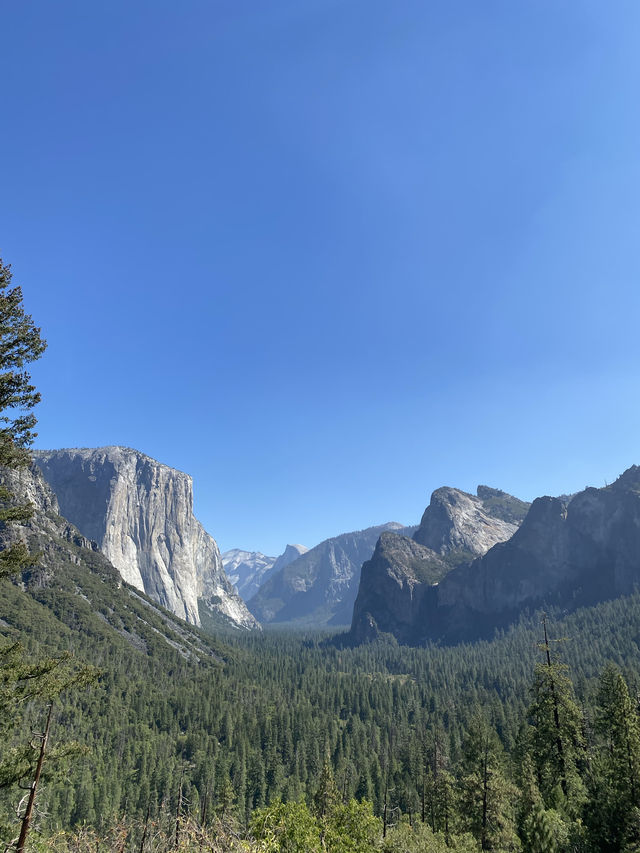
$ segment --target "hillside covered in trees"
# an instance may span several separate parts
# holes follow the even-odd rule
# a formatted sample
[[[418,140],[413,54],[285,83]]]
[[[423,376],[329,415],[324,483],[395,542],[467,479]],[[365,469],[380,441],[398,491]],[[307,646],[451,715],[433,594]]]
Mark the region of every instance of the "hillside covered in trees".
[[[101,671],[94,684],[66,689],[54,702],[51,733],[52,756],[42,783],[40,829],[46,839],[60,830],[108,838],[120,827],[131,850],[150,845],[150,825],[165,845],[194,844],[199,832],[218,845],[275,832],[270,850],[368,850],[384,844],[390,850],[488,849],[493,850],[632,850],[636,839],[640,762],[637,711],[640,599],[634,595],[548,621],[551,640],[547,658],[540,613],[493,641],[448,648],[408,648],[386,639],[358,648],[342,647],[339,636],[277,634],[212,638],[189,627],[197,654],[183,642],[166,643],[167,627],[160,610],[150,612],[124,587],[86,578],[85,570],[71,563],[61,571],[56,589],[26,587],[3,579],[0,612],[6,638],[20,637],[29,662],[71,653],[76,670],[88,663]],[[19,751],[43,725],[47,696],[17,705],[10,655],[4,651],[2,709],[7,744]],[[1,791],[7,841],[20,794],[14,774],[6,773]],[[367,836],[342,848],[366,814]],[[67,758],[55,759],[72,741],[76,744]],[[344,827],[329,831],[330,816]],[[328,842],[333,830],[342,841]]]

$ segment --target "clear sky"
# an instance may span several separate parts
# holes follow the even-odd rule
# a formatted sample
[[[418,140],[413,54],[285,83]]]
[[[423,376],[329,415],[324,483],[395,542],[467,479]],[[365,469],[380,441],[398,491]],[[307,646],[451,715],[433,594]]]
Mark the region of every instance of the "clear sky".
[[[197,515],[223,548],[241,547],[278,555],[289,541],[311,546],[328,536],[390,520],[416,523],[436,486],[491,484],[528,499],[602,485],[640,458],[640,53],[638,0],[432,0],[24,0],[0,3],[3,36],[0,75],[2,113],[0,249],[50,347],[32,373],[41,392],[38,448],[126,444],[193,475]]]

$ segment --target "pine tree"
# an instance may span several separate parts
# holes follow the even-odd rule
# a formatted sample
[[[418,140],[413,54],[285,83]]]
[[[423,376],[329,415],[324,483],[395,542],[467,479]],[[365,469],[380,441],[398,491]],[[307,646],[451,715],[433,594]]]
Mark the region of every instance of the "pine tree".
[[[503,768],[502,750],[496,734],[483,717],[477,716],[472,721],[463,747],[462,774],[460,781],[459,806],[459,823],[463,832],[469,832],[476,838],[481,850],[498,851],[519,850],[513,818],[513,803],[516,792],[515,788],[506,778]]]
[[[519,833],[525,853],[555,853],[564,848],[563,843],[566,839],[568,831],[557,812],[545,809],[543,800],[534,777],[534,770],[530,755],[526,754],[523,761],[520,784],[520,795],[518,807],[518,817]]]
[[[30,554],[24,542],[11,542],[10,524],[31,518],[33,507],[28,503],[17,505],[6,482],[11,472],[30,464],[29,448],[35,436],[34,429],[36,420],[32,410],[41,398],[24,367],[40,357],[46,345],[30,316],[25,313],[22,302],[22,290],[18,287],[11,287],[11,269],[0,260],[0,469],[4,482],[0,483],[0,582],[7,583],[6,577],[33,565],[37,555]],[[78,744],[65,744],[47,748],[53,708],[49,705],[45,733],[33,733],[33,743],[27,730],[18,742],[11,743],[11,733],[21,726],[24,708],[37,699],[53,700],[63,690],[75,684],[86,683],[95,679],[96,671],[88,666],[76,672],[68,664],[68,655],[35,662],[26,656],[19,642],[8,642],[0,647],[0,787],[7,787],[21,780],[28,780],[30,793],[22,819],[17,849],[24,849],[34,807],[36,793],[46,754],[47,761],[56,760],[78,752]],[[34,742],[39,740],[39,745],[34,749]]]
[[[446,840],[449,838],[453,800],[454,781],[449,769],[448,753],[445,734],[441,726],[436,723],[429,731],[423,745],[423,755],[424,769],[421,786],[421,818],[423,823],[428,821],[433,833],[442,832]]]
[[[22,303],[22,290],[18,287],[11,287],[11,269],[0,260],[0,468],[16,469],[28,465],[30,461],[28,450],[35,436],[34,429],[36,420],[32,410],[40,399],[40,395],[31,383],[31,378],[24,368],[43,354],[46,344],[30,316],[25,313]],[[33,514],[30,504],[15,505],[11,491],[4,484],[0,484],[0,539],[7,539],[2,535],[11,522],[27,520]],[[0,576],[13,574],[32,565],[33,560],[24,544],[16,543],[9,545],[5,542],[0,551]]]
[[[594,765],[590,788],[591,794],[588,815],[593,837],[600,850],[609,851],[636,850],[640,845],[640,725],[625,681],[620,671],[611,663],[606,667],[601,676],[597,700],[598,704],[594,722],[595,729],[601,738],[600,750]]]
[[[552,659],[545,621],[544,626],[545,643],[542,648],[545,656],[544,663],[536,664],[532,689],[533,699],[528,711],[530,723],[529,738],[529,750],[534,768],[536,781],[546,809],[558,810],[572,820],[578,818],[586,798],[585,787],[582,778],[586,768],[586,752],[583,731],[584,727],[582,714],[576,702],[572,684],[568,674],[568,667]]]

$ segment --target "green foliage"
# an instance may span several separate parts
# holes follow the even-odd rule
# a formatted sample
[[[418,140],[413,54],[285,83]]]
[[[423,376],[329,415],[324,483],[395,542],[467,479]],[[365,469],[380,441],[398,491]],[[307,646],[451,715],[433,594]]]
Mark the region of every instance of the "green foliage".
[[[470,834],[450,836],[447,842],[443,833],[434,833],[427,824],[418,823],[411,826],[408,822],[404,821],[397,826],[392,828],[388,831],[381,848],[384,853],[449,853],[453,851],[457,853],[477,853],[478,847],[476,840]]]
[[[567,847],[569,836],[569,826],[557,811],[550,809],[546,809],[535,778],[533,765],[530,755],[525,754],[521,772],[518,812],[519,836],[525,853],[558,853]]]
[[[586,792],[582,777],[586,768],[586,750],[583,732],[584,724],[582,714],[576,702],[572,684],[568,676],[568,666],[552,661],[549,655],[546,663],[536,665],[532,693],[533,697],[528,714],[530,719],[529,740],[529,749],[542,799],[546,808],[558,810],[573,820],[580,814],[586,798]]]
[[[590,780],[591,796],[587,816],[592,835],[597,842],[599,849],[605,851],[620,851],[640,848],[640,725],[636,708],[631,700],[626,682],[620,670],[610,663],[602,673],[598,690],[594,726],[601,739],[599,749],[593,759]]]
[[[462,772],[459,784],[459,825],[463,831],[469,832],[479,842],[481,850],[494,850],[507,851],[520,849],[513,820],[513,806],[518,791],[506,778],[502,748],[495,732],[483,717],[477,716],[472,721],[463,747]]]
[[[34,437],[35,418],[31,411],[40,399],[40,395],[31,383],[30,375],[24,370],[25,366],[41,357],[47,343],[41,338],[40,329],[35,326],[30,316],[25,313],[22,302],[22,290],[18,287],[11,287],[11,268],[0,261],[0,466],[15,467],[28,464],[30,458],[26,449],[32,442]]]
[[[332,853],[368,853],[377,847],[382,835],[382,821],[373,814],[372,804],[367,801],[359,802],[351,798],[346,804],[339,803],[335,805],[321,823],[322,827],[322,839],[326,850]]]
[[[183,624],[119,581],[102,556],[61,541],[33,542],[55,566],[55,584],[0,584],[0,617],[20,633],[26,659],[53,658],[71,649],[77,662],[99,665],[103,673],[94,690],[72,690],[62,695],[56,714],[56,743],[74,739],[87,745],[89,754],[70,765],[68,773],[46,782],[47,829],[79,827],[85,821],[106,835],[123,814],[138,826],[150,809],[151,822],[177,809],[178,778],[185,765],[183,812],[185,822],[206,812],[205,826],[237,822],[239,843],[254,844],[245,830],[255,809],[305,802],[321,840],[331,838],[331,818],[323,823],[317,797],[323,791],[325,816],[333,811],[349,825],[348,803],[369,800],[376,821],[381,817],[387,788],[388,823],[386,843],[422,845],[465,844],[459,838],[470,827],[467,801],[456,794],[472,792],[468,745],[478,707],[485,708],[490,719],[489,751],[495,751],[495,775],[489,774],[487,792],[495,791],[503,832],[514,827],[514,804],[524,786],[522,773],[514,774],[517,748],[530,752],[530,730],[519,742],[518,734],[527,716],[527,696],[534,668],[539,621],[527,621],[492,642],[448,648],[412,648],[381,642],[358,648],[341,648],[318,634],[224,635],[224,642]],[[640,634],[640,596],[631,596],[571,615],[556,630],[577,639],[566,647],[580,700],[589,706],[596,693],[595,678],[607,658],[615,658],[635,685],[640,675],[634,641]],[[543,801],[543,839],[551,836],[561,849],[582,849],[596,829]],[[594,801],[603,783],[600,754],[606,752],[604,734],[594,724],[593,781],[585,793]],[[0,806],[7,814],[15,801],[0,793]],[[517,828],[523,836],[527,815],[518,811]]]
[[[269,853],[314,853],[321,850],[330,853],[368,853],[378,847],[382,832],[382,822],[373,814],[371,802],[358,802],[353,799],[344,804],[332,798],[323,802],[322,806],[326,810],[317,816],[302,802],[278,802],[254,812],[251,819],[250,828],[253,837],[262,845],[259,849]]]
[[[32,320],[24,311],[22,304],[22,293],[20,287],[11,287],[11,269],[0,260],[0,466],[14,469],[26,466],[30,460],[28,449],[34,438],[35,417],[31,411],[40,400],[40,396],[30,381],[30,376],[23,368],[40,357],[46,346]],[[33,510],[29,503],[16,506],[10,490],[0,483],[0,577],[11,575],[30,567],[34,564],[34,558],[23,543],[6,541],[6,528],[11,522],[28,520]]]
[[[284,803],[278,802],[270,806],[256,811],[252,817],[250,827],[252,835],[261,845],[259,849],[267,853],[317,853],[321,850],[320,831],[317,821],[303,802]]]
[[[526,515],[530,507],[530,503],[525,502],[498,489],[494,489],[486,486],[478,486],[478,496],[483,500],[483,507],[488,514],[510,523],[520,524]]]

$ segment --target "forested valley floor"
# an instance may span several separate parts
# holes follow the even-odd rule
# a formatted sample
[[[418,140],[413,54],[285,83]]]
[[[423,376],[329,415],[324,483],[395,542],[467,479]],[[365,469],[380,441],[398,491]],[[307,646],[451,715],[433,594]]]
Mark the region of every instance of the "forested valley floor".
[[[617,599],[570,615],[548,614],[549,643],[545,645],[541,613],[533,614],[490,642],[446,648],[406,648],[389,639],[352,649],[337,636],[272,632],[213,636],[196,631],[198,653],[168,641],[160,610],[150,610],[125,588],[82,577],[82,595],[73,592],[73,567],[67,567],[67,588],[25,588],[8,578],[0,582],[0,612],[3,640],[0,710],[3,737],[0,788],[5,844],[17,836],[19,805],[36,759],[39,741],[31,733],[42,731],[57,668],[68,670],[70,686],[54,698],[48,756],[40,785],[31,844],[33,849],[149,850],[177,849],[305,851],[568,850],[640,850],[640,733],[637,714],[640,683],[640,595]],[[97,678],[73,684],[73,671],[86,664],[99,668]],[[102,614],[91,608],[89,582],[102,597]],[[32,669],[45,660],[58,660],[45,675]],[[141,612],[148,630],[143,634],[138,626]],[[25,688],[45,680],[42,690]]]

